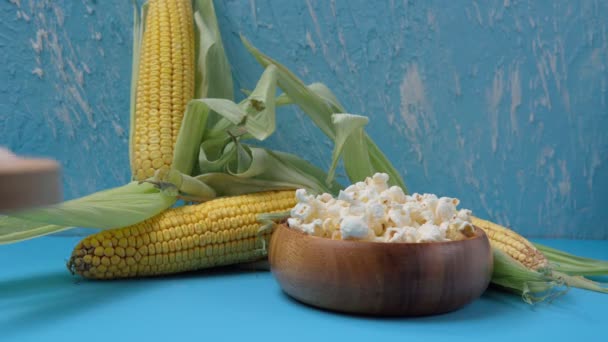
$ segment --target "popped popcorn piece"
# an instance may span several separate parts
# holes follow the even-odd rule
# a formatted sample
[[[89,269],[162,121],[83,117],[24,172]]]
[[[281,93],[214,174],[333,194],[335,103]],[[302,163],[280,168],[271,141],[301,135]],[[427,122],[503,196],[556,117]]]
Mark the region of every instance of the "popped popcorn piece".
[[[324,193],[319,196],[318,195],[318,200],[323,203],[330,203],[336,200],[331,196],[332,195],[328,193]]]
[[[301,230],[305,232],[306,233],[313,235],[322,235],[321,228],[322,224],[322,220],[320,219],[316,219],[311,222],[305,224],[301,224]]]
[[[466,209],[462,209],[458,211],[457,216],[460,220],[470,222],[470,217],[472,214],[471,210]]]
[[[337,200],[344,201],[349,203],[353,203],[355,200],[355,193],[353,192],[351,192],[340,190]]]
[[[365,205],[361,203],[358,203],[349,207],[348,208],[348,212],[350,215],[357,216],[362,216],[366,214],[366,207]]]
[[[386,231],[391,235],[387,242],[400,242],[411,243],[416,242],[417,231],[416,228],[410,227],[405,227],[401,228],[390,228]]]
[[[389,209],[388,214],[388,222],[392,224],[392,226],[397,227],[411,226],[412,222],[410,211],[404,208],[403,206],[395,205]]]
[[[323,222],[321,228],[327,233],[324,235],[330,235],[335,231],[339,229],[339,217],[333,217],[329,218],[326,218]]]
[[[417,229],[416,236],[416,242],[424,242],[445,241],[445,236],[441,232],[440,228],[432,223],[425,223]]]
[[[375,201],[368,203],[365,209],[365,213],[370,221],[370,225],[376,226],[380,226],[386,222],[387,217],[386,213],[386,209],[384,205]],[[376,229],[372,227],[372,229]]]
[[[309,195],[305,189],[297,189],[295,193],[295,196],[298,203],[308,203],[312,200],[314,199],[314,195]]]
[[[460,232],[469,237],[474,235],[475,233],[474,226],[469,222],[462,222],[458,228]]]
[[[439,228],[442,234],[443,235],[447,234],[447,232],[449,228],[449,221],[445,221],[440,223]]]
[[[298,219],[303,222],[304,222],[308,221],[306,220],[311,217],[314,211],[311,205],[310,205],[306,203],[297,203],[296,205],[290,212],[291,217],[297,218]]]
[[[457,214],[456,207],[454,203],[455,199],[450,198],[446,197],[441,197],[438,201],[435,210],[435,216],[436,222],[440,222],[449,221],[453,216]]]
[[[364,189],[360,191],[357,198],[356,199],[361,202],[366,203],[370,202],[374,198],[378,197],[378,192],[373,188],[367,188],[369,189]]]
[[[438,203],[438,199],[436,195],[432,194],[425,194],[422,196],[421,205],[425,210],[431,210],[429,211],[435,212]]]
[[[367,184],[364,182],[357,182],[356,184],[355,182],[355,187],[360,190],[363,190],[367,188]]]
[[[383,190],[386,190],[389,178],[388,174],[384,173],[375,173],[371,178],[374,184],[376,184],[378,186],[383,188]]]
[[[407,200],[407,198],[403,191],[400,187],[396,186],[392,186],[384,192],[392,202],[395,202],[401,204],[405,203]]]
[[[363,217],[359,216],[347,216],[342,219],[340,226],[340,231],[342,239],[361,239],[367,237],[369,234],[369,230],[367,225]]]
[[[300,229],[302,223],[299,219],[291,217],[287,219],[287,225],[291,227]]]

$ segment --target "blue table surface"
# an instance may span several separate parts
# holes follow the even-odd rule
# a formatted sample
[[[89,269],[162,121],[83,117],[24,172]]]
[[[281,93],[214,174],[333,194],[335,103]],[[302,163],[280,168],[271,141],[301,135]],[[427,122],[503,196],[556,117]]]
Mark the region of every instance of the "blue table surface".
[[[531,341],[537,339],[559,341],[575,338],[590,341],[608,341],[607,324],[608,295],[574,289],[553,302],[532,306],[525,303],[517,296],[490,289],[479,299],[459,311],[443,315],[420,318],[396,318],[386,319],[352,316],[323,311],[299,304],[283,294],[270,272],[232,267],[161,278],[104,282],[82,280],[69,274],[65,266],[66,259],[79,238],[65,237],[47,237],[15,244],[0,246],[0,341],[171,341],[185,339],[205,341],[267,340],[378,340],[420,338],[435,340]],[[608,241],[570,240],[540,240],[536,241],[580,255],[608,260]]]

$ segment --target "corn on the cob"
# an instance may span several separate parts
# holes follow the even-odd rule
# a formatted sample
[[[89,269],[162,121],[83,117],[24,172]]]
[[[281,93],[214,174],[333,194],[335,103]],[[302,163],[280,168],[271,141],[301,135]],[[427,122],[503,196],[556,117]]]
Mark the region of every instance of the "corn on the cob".
[[[546,267],[548,265],[548,261],[544,255],[530,242],[522,236],[509,229],[489,221],[481,219],[476,217],[472,217],[472,223],[486,232],[492,246],[504,252],[512,258],[522,264],[529,269],[536,270]]]
[[[136,92],[134,129],[132,143],[134,147],[132,151],[131,166],[133,178],[137,180],[143,180],[152,176],[157,169],[169,169],[172,163],[174,147],[187,103],[194,95],[194,42],[192,4],[190,0],[149,0],[149,4],[143,36]]]
[[[184,206],[167,210],[152,218],[131,226],[101,232],[85,238],[76,246],[68,263],[69,270],[86,278],[103,279],[150,276],[168,274],[217,266],[254,261],[266,256],[266,248],[271,232],[257,233],[261,225],[257,220],[257,214],[282,212],[291,209],[296,203],[294,191],[285,190],[256,193],[232,197],[219,198],[202,204]]]

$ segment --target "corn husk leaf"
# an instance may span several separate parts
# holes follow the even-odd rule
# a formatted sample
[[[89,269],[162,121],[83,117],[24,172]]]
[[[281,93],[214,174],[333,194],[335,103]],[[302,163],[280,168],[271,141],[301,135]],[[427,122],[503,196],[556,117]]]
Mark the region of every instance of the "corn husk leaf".
[[[527,268],[497,248],[493,248],[494,264],[494,268],[491,280],[493,285],[508,291],[519,294],[525,302],[531,304],[554,299],[566,293],[568,289],[573,287],[603,293],[608,293],[608,289],[604,285],[585,278],[581,276],[573,276],[548,268],[536,271]]]
[[[193,5],[195,24],[195,46],[197,71],[195,97],[198,98],[220,98],[234,100],[232,75],[230,64],[226,55],[222,40],[214,6],[212,0],[194,0]]]
[[[505,290],[519,294],[525,302],[532,304],[543,301],[553,299],[566,293],[568,288],[562,279],[554,279],[550,273],[534,271],[527,268],[497,248],[493,248],[493,256],[494,260],[491,284]]]
[[[237,151],[230,148],[231,137],[225,137],[220,137],[204,141],[200,146],[200,150],[198,158],[198,170],[197,175],[216,172],[222,172],[226,164],[236,156],[232,155]]]
[[[246,132],[256,139],[262,141],[275,132],[276,126],[275,99],[277,80],[277,70],[275,66],[271,65],[266,68],[259,81],[255,89],[242,104],[247,113],[247,119],[243,126],[243,132]]]
[[[252,181],[252,187],[261,190],[272,190],[272,185],[276,185],[277,189],[288,188],[305,188],[314,193],[327,192],[332,192],[342,186],[334,182],[327,186],[324,181],[326,176],[324,172],[311,164],[293,155],[287,157],[286,153],[273,151],[268,149],[231,142],[225,145],[221,158],[211,161],[201,159],[201,169],[205,171],[196,177],[217,191],[218,195],[227,194],[244,194],[243,182]],[[213,162],[213,170],[208,172],[203,168]],[[222,183],[227,179],[240,180],[239,182]],[[218,173],[225,174],[230,177],[219,177]],[[204,157],[207,153],[201,153],[200,158]]]
[[[202,174],[196,177],[214,189],[218,196],[232,196],[255,192],[273,190],[305,188],[312,193],[320,193],[325,192],[336,194],[343,187],[335,181],[328,185],[324,181],[327,175],[324,171],[304,160],[292,154],[248,145],[242,145],[245,150],[250,151],[251,161],[243,171],[243,164],[239,173],[227,162],[221,172],[211,172]]]
[[[300,184],[287,182],[273,181],[259,179],[243,178],[223,173],[206,173],[206,174],[195,177],[211,187],[217,192],[217,196],[234,196],[258,192],[274,190],[281,190],[296,189],[300,187]]]
[[[573,276],[562,273],[557,271],[553,271],[552,274],[555,278],[563,279],[564,283],[569,286],[601,293],[608,293],[608,289],[606,284],[599,283],[586,278],[582,276]]]
[[[210,127],[205,139],[223,138],[227,133],[247,139],[253,138],[262,141],[272,134],[276,128],[275,99],[277,80],[277,68],[271,65],[266,68],[256,86],[255,90],[244,100],[237,104],[231,101],[215,99],[203,99],[195,100],[205,104],[219,115],[212,115],[214,124]]]
[[[370,168],[371,164],[367,158],[367,152],[362,143],[363,129],[370,119],[362,116],[349,114],[332,114],[332,122],[335,127],[336,135],[334,147],[332,154],[332,160],[326,182],[330,183],[333,179],[340,158],[344,153],[345,167],[351,181],[358,178],[362,175],[366,175],[362,178],[372,175],[374,171]],[[350,143],[345,148],[347,141]],[[349,160],[348,164],[345,160]]]
[[[301,163],[300,166],[306,167],[303,169],[283,159],[271,150],[263,148],[249,146],[251,153],[251,164],[242,172],[238,172],[229,168],[227,169],[227,173],[237,177],[245,178],[258,179],[270,181],[287,182],[298,185],[315,193],[330,192],[330,187],[326,186],[323,179],[316,179],[313,174],[316,172],[307,172],[314,167],[310,164]]]
[[[167,171],[157,171],[154,177],[146,181],[162,191],[165,195],[172,196],[185,200],[190,201],[204,202],[215,198],[217,194],[214,189],[203,182],[189,175],[180,172],[174,169],[171,169]]]
[[[325,101],[325,102],[333,111],[338,113],[345,112],[344,108],[335,95],[325,84],[317,82],[308,85],[307,88],[312,92]],[[285,92],[276,98],[276,106],[284,106],[289,105],[296,104]]]
[[[47,235],[71,229],[74,228],[68,226],[48,225],[37,222],[29,221],[13,217],[3,216],[0,219],[0,244],[14,243]]]
[[[599,260],[578,256],[562,251],[540,244],[534,243],[535,247],[545,255],[551,264],[553,270],[572,276],[599,276],[608,275],[608,261]]]
[[[124,186],[99,192],[77,199],[61,203],[61,204],[11,213],[12,217],[20,218],[24,220],[62,226],[108,229],[134,224],[157,214],[173,205],[176,201],[175,197],[167,196],[162,193],[152,185],[145,183],[131,182]]]
[[[195,101],[190,101],[187,106],[177,139],[172,162],[172,169],[188,175],[192,173],[194,168],[197,163],[199,154],[200,144],[203,138],[209,115],[208,109],[200,103]]]
[[[336,129],[332,121],[332,114],[341,113],[345,112],[331,91],[326,87],[317,85],[312,89],[308,87],[290,71],[286,67],[269,57],[265,55],[251,44],[247,39],[241,37],[243,42],[248,50],[261,65],[265,67],[271,65],[275,65],[278,71],[278,85],[283,90],[290,101],[299,106],[311,119],[331,140],[336,141]],[[360,148],[360,152],[367,151],[368,155],[361,155],[361,160],[357,159],[352,159],[344,160],[346,168],[356,169],[357,165],[361,165],[366,159],[370,160],[370,168],[373,172],[366,175],[369,176],[373,173],[380,172],[386,173],[390,176],[389,184],[400,186],[406,193],[407,190],[401,176],[394,168],[390,162],[380,151],[374,142],[368,137],[366,133],[363,133],[362,144],[366,144],[366,148]],[[352,161],[356,161],[354,165],[346,165]],[[360,173],[353,173],[349,176],[358,176]],[[353,182],[358,181],[363,179],[349,179]],[[318,95],[315,91],[321,92],[322,96]]]

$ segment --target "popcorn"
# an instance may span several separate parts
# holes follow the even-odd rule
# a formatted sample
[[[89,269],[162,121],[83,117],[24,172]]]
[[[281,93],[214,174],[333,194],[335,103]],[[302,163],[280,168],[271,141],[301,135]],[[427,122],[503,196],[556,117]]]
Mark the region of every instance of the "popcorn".
[[[318,200],[323,203],[330,203],[336,200],[330,195],[332,194],[325,193],[319,196],[318,195]]]
[[[431,223],[425,223],[417,229],[416,236],[416,242],[426,242],[441,241],[445,241],[445,235],[443,235],[439,227]]]
[[[303,222],[306,222],[308,218],[312,215],[314,210],[313,209],[309,204],[303,203],[297,203],[295,207],[291,210],[290,215],[291,213],[291,217],[298,219]]]
[[[458,200],[446,197],[443,197],[438,200],[437,205],[435,209],[435,214],[436,220],[440,222],[449,221],[453,216],[457,214],[455,204]]]
[[[365,221],[362,216],[347,216],[340,222],[340,232],[343,239],[352,239],[350,238],[358,239],[366,238],[369,234],[369,230]]]
[[[353,203],[355,200],[355,193],[353,192],[346,191],[340,190],[338,197],[338,200],[343,201],[350,203]]]
[[[394,242],[411,243],[416,242],[417,229],[412,227],[404,227],[402,228],[391,228],[387,229],[388,234],[391,235],[387,242]]]
[[[297,202],[300,203],[308,203],[313,197],[312,195],[308,195],[306,190],[304,189],[297,189],[295,194]]]
[[[321,235],[321,231],[320,229],[322,225],[322,220],[320,219],[316,219],[311,222],[306,224],[305,224],[300,225],[302,231],[308,234],[315,235]]]
[[[404,227],[412,225],[412,221],[410,211],[400,206],[397,205],[388,210],[388,222],[393,224],[396,227]]]
[[[455,198],[439,197],[434,194],[418,194],[406,195],[400,187],[388,185],[389,175],[382,173],[377,173],[361,182],[357,182],[340,191],[336,198],[326,193],[316,196],[310,195],[303,189],[296,190],[296,198],[298,202],[291,211],[291,216],[287,222],[289,226],[311,235],[328,237],[334,239],[347,239],[386,242],[418,243],[446,241],[465,238],[474,234],[474,227],[471,223],[471,211],[467,209],[456,210],[460,200]]]
[[[396,186],[393,186],[389,188],[383,193],[390,199],[390,201],[401,204],[405,203],[407,201],[407,197],[406,196],[401,188]]]
[[[460,209],[457,214],[457,218],[458,218],[463,221],[467,221],[470,222],[470,217],[472,214],[471,210],[465,209]]]

